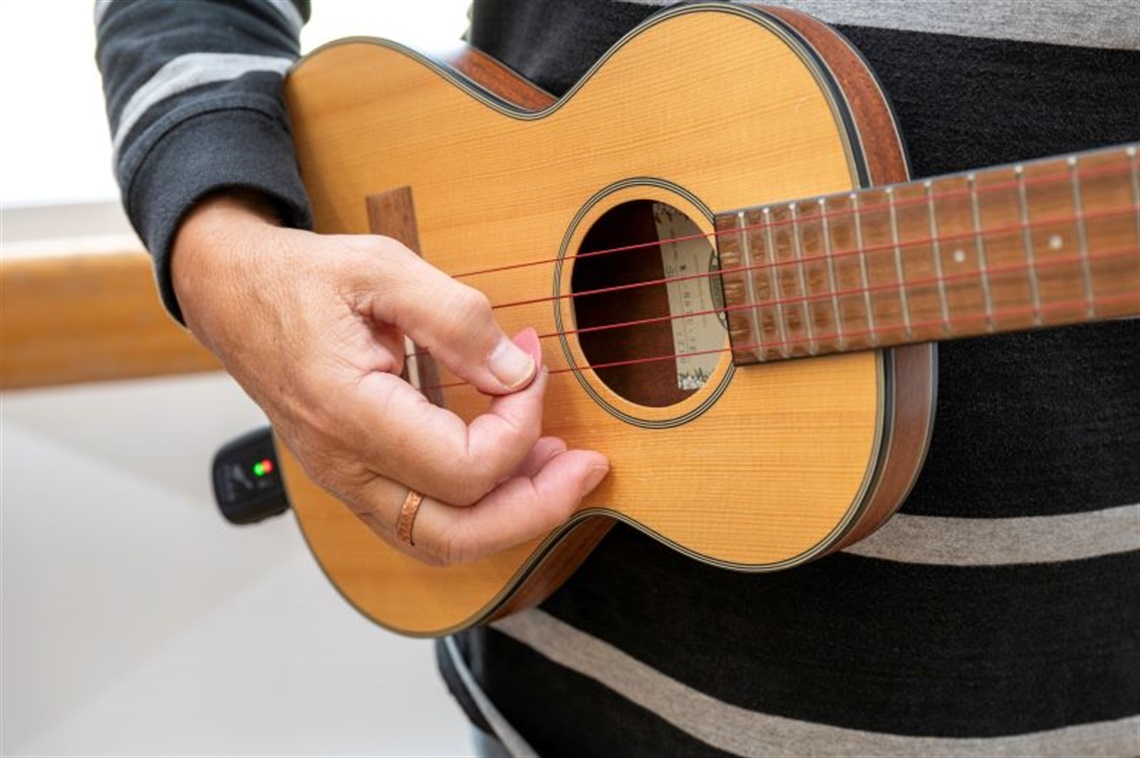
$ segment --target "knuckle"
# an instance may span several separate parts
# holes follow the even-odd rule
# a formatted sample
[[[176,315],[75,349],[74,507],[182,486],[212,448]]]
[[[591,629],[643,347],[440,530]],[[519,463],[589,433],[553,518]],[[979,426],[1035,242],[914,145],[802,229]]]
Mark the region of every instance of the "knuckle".
[[[489,299],[482,292],[461,284],[455,291],[451,298],[451,311],[457,319],[466,322],[482,322],[491,320],[492,309]]]
[[[352,234],[350,235],[341,235],[334,238],[344,243],[344,248],[349,254],[357,256],[361,260],[374,262],[380,260],[399,261],[409,252],[405,246],[393,238],[374,234]]]

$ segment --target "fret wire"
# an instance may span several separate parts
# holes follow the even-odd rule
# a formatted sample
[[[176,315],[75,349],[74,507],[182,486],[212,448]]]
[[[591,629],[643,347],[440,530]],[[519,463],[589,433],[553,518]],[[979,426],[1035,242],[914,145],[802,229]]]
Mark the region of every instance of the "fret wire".
[[[776,275],[777,262],[775,256],[775,245],[773,227],[771,221],[770,207],[763,207],[762,212],[766,235],[769,262],[768,269],[770,292],[775,293],[778,300],[779,296],[778,281]],[[785,358],[789,356],[791,347],[788,343],[786,329],[783,306],[778,304],[774,311],[774,319],[776,323],[780,339],[779,353]]]
[[[893,187],[886,187],[888,202],[891,230],[899,297],[902,312],[905,336],[909,339],[912,335],[911,321],[906,290],[897,219],[897,212]]]
[[[1031,223],[1023,165],[1019,164],[1014,167],[1015,179],[1017,183],[1020,219],[1023,229],[1023,242],[1027,264],[1027,276],[1033,307],[1033,323],[1039,327],[1043,322],[1043,312],[1041,306],[1039,286],[1032,235]]]
[[[818,201],[820,207],[825,258],[828,271],[828,275],[837,334],[836,333],[838,349],[842,351],[846,345],[844,331],[839,302],[837,278],[835,272],[835,266],[832,251],[830,226],[828,215],[826,197],[820,197]]]
[[[975,241],[975,246],[978,258],[978,267],[982,285],[987,331],[992,333],[995,329],[989,276],[986,261],[984,240],[981,225],[981,218],[978,195],[976,188],[976,175],[971,171],[966,177],[972,212]]]
[[[1090,318],[1095,316],[1095,308],[1091,269],[1088,259],[1087,234],[1083,214],[1083,203],[1078,172],[1078,162],[1076,156],[1070,156],[1067,161],[1069,169],[1076,228],[1077,230],[1079,253],[1082,260],[1082,269],[1087,307],[1087,314]]]
[[[802,316],[808,340],[807,344],[809,355],[817,355],[818,347],[814,338],[814,332],[809,309],[806,274],[803,259],[803,254],[801,242],[801,231],[798,220],[795,202],[788,205],[792,221],[792,230],[793,251],[797,261],[797,268],[799,275],[799,289],[804,298],[802,305]]]
[[[878,345],[878,334],[875,328],[875,320],[872,305],[870,288],[861,222],[859,198],[859,193],[851,193],[849,196],[852,203],[852,213],[855,223],[856,247],[858,252],[861,275],[864,287],[864,297],[868,326],[870,333],[872,346]]]
[[[1140,245],[1140,166],[1137,161],[1137,149],[1133,146],[1129,146],[1126,150],[1126,155],[1129,162],[1132,184],[1133,201],[1136,211],[1136,234],[1137,244]]]
[[[765,361],[762,324],[762,316],[759,306],[760,300],[755,290],[752,249],[751,242],[751,231],[745,231],[745,214],[743,210],[736,214],[742,257],[746,261],[743,273],[746,293],[752,306],[752,317],[751,330],[753,338],[753,343],[756,347],[756,353],[760,361]]]
[[[949,335],[951,330],[948,302],[943,269],[941,259],[941,250],[932,181],[927,179],[923,184],[927,202],[932,250],[935,273],[938,282],[942,327],[943,333]]]

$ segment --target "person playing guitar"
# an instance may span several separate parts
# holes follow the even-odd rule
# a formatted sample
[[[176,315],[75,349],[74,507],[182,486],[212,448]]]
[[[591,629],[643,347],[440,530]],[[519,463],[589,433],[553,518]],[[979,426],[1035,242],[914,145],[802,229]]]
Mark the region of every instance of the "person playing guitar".
[[[515,753],[564,754],[1136,754],[1140,749],[1136,592],[1140,505],[1140,330],[1132,319],[944,342],[938,354],[935,422],[923,467],[896,519],[870,539],[783,573],[735,573],[692,559],[625,525],[614,527],[565,584],[538,607],[467,629],[440,643],[442,673],[481,733]],[[262,408],[308,475],[363,517],[392,550],[433,565],[476,561],[559,528],[605,480],[622,476],[604,447],[543,435],[550,425],[551,355],[535,330],[505,331],[488,297],[389,237],[306,231],[328,215],[303,184],[295,149],[281,82],[299,54],[298,34],[310,11],[307,1],[134,3],[118,0],[97,5],[99,54],[125,207],[153,256],[164,301]],[[674,19],[733,16],[799,46],[813,71],[827,68],[830,51],[865,62],[888,99],[915,178],[922,178],[1136,141],[1139,132],[1140,32],[1133,8],[1113,0],[903,3],[854,0],[773,2],[770,11],[709,4],[666,11],[653,2],[474,0],[467,41],[535,98],[533,112],[566,95],[628,33]],[[467,419],[432,404],[403,377],[406,336],[459,379],[491,398],[484,412]],[[685,68],[724,40],[699,38],[674,65]],[[642,87],[668,87],[670,71],[656,69]],[[565,170],[566,155],[551,150],[548,170]]]

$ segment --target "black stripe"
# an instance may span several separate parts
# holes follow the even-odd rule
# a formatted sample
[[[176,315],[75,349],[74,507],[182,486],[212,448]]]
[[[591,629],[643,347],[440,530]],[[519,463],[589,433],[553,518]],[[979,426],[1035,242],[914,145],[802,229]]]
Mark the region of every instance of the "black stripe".
[[[468,43],[492,56],[553,95],[562,96],[604,54],[628,31],[661,8],[617,2],[570,3],[547,0],[529,0],[525,3],[473,0],[472,24],[468,32]]]
[[[718,570],[686,559],[628,528],[617,527],[566,586],[542,607],[553,616],[612,644],[659,671],[727,703],[770,714],[864,730],[943,737],[983,737],[1043,730],[1131,715],[1140,699],[1140,660],[1135,632],[1140,622],[1136,604],[1140,551],[1052,565],[969,568],[907,565],[847,555],[833,556],[791,571],[768,575],[748,575]],[[509,715],[520,705],[505,686],[492,684],[491,698]],[[584,709],[573,717],[589,716],[594,706],[580,695],[558,707]],[[505,657],[486,669],[512,672],[513,662]],[[542,677],[562,676],[549,669]]]
[[[961,341],[940,345],[938,400],[934,431],[927,459],[903,512],[954,517],[1013,517],[1068,513],[1140,502],[1140,321],[1132,320]]]
[[[1140,84],[1140,51],[1097,49],[850,26],[836,27],[854,44],[875,71],[891,101],[913,160],[912,169],[917,178],[1134,141],[1140,136],[1140,108],[1136,108]]]

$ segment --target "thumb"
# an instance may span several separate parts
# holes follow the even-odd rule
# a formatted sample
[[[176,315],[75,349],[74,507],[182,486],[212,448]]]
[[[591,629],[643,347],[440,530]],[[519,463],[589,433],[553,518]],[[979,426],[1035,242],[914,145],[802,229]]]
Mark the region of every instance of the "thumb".
[[[456,281],[399,244],[398,250],[385,257],[389,265],[385,266],[378,289],[368,303],[371,317],[378,321],[395,325],[456,375],[488,394],[503,394],[513,392],[527,386],[535,376],[539,351],[536,339],[522,338],[523,346],[510,339],[496,322],[488,299],[479,291]]]

